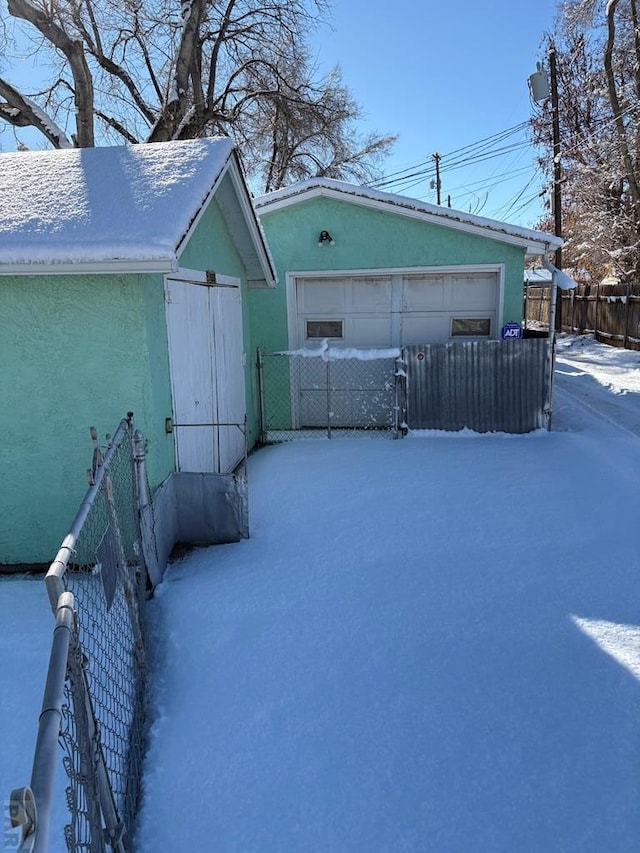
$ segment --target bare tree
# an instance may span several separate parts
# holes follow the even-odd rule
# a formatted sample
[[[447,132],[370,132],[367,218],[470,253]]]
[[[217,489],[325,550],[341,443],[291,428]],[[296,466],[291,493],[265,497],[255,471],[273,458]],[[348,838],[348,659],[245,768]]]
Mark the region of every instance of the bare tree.
[[[326,78],[313,83],[305,77],[306,55],[302,52],[298,57],[288,58],[276,69],[277,80],[273,79],[274,69],[267,69],[268,77],[264,77],[264,68],[255,69],[254,86],[265,94],[253,111],[242,148],[250,170],[259,173],[266,192],[280,188],[292,179],[299,180],[310,175],[324,177],[349,179],[358,182],[368,182],[376,175],[377,167],[395,141],[395,137],[362,136],[357,131],[357,123],[361,116],[360,109],[343,83],[340,70],[336,67]]]
[[[33,127],[55,147],[80,146],[117,142],[142,143],[220,134],[233,136],[247,152],[247,165],[264,178],[264,186],[274,187],[294,178],[326,173],[342,176],[369,175],[392,144],[391,137],[360,140],[355,125],[361,113],[337,73],[324,80],[314,79],[306,45],[310,30],[328,11],[323,0],[98,0],[6,0],[8,14],[37,50],[49,60],[51,72],[47,86],[40,93],[24,93],[5,76],[0,76],[0,119],[16,128]]]
[[[566,244],[564,263],[581,268],[598,278],[611,271],[625,280],[640,276],[640,38],[636,0],[570,0],[562,5],[557,27],[552,38],[556,48],[560,106],[563,209]],[[533,118],[534,136],[547,152],[540,162],[550,171],[552,161],[551,125],[548,104]]]

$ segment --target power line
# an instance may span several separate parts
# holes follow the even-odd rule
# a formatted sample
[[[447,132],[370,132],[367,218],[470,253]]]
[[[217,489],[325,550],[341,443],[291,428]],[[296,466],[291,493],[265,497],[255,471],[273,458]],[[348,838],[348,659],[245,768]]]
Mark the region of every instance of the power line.
[[[530,120],[527,119],[503,130],[460,147],[439,156],[439,170],[441,175],[457,170],[507,156],[518,151],[522,152],[533,145],[528,139],[516,141],[503,145],[508,139],[530,127]],[[436,172],[432,156],[428,159],[390,173],[368,184],[370,187],[393,192],[405,192],[435,178]],[[561,156],[571,156],[586,148],[603,130],[615,123],[615,119],[609,118],[600,121],[592,131],[578,134],[578,140],[568,147],[561,150]],[[479,186],[489,190],[495,188],[501,181],[484,178],[479,181],[466,184],[466,187]],[[537,167],[531,179],[514,200],[508,203],[507,213],[511,211],[514,205],[541,170]],[[638,107],[631,105],[621,114],[624,116],[633,112]],[[462,196],[478,195],[472,191],[468,191]],[[526,167],[512,174],[528,171]],[[508,171],[504,175],[505,180],[511,176]],[[449,191],[455,193],[459,186]]]
[[[609,126],[615,125],[616,121],[616,117],[606,118],[601,119],[596,122],[597,126],[593,130],[580,132],[576,134],[577,140],[574,144],[565,148],[561,148],[561,156],[576,154],[580,151],[586,149],[588,141],[595,137]],[[632,104],[620,113],[621,118],[639,109],[638,104]],[[542,146],[542,143],[537,144]]]
[[[516,177],[531,171],[531,166],[527,165],[514,170],[492,175],[490,178],[486,178],[449,188],[448,193],[452,194],[457,193],[456,198],[464,198],[470,195],[476,195],[484,190],[490,191],[501,184],[503,184]],[[477,191],[470,188],[477,187]]]
[[[530,122],[524,121],[490,136],[489,136],[468,144],[445,154],[441,155],[442,161],[458,155],[458,159],[453,162],[464,162],[464,153],[475,151],[476,156],[489,149],[492,144],[496,144],[524,129]],[[396,171],[368,183],[367,185],[373,188],[379,188],[392,184],[401,183],[421,175],[430,176],[435,173],[431,158],[408,167]]]
[[[514,138],[530,127],[529,119],[438,156],[437,166],[441,175],[493,161],[509,161],[515,165],[524,155],[525,150],[532,148],[530,139]],[[437,177],[435,159],[433,154],[429,159],[390,173],[370,183],[371,187],[392,192],[409,192],[429,181],[433,190],[434,181]],[[461,189],[465,190],[459,198],[476,198],[476,213],[486,206],[490,192],[500,185],[530,171],[531,165],[515,169],[506,169],[496,175],[497,168],[487,177],[448,189],[448,193]],[[517,213],[539,197],[539,190],[527,197],[517,206],[542,171],[537,167],[525,183],[511,199],[501,205],[499,209],[507,214],[513,211]]]
[[[463,167],[495,158],[514,151],[521,150],[530,147],[529,141],[521,141],[523,142],[513,143],[507,146],[487,152],[481,153],[463,160],[454,161],[450,165],[443,157],[442,171],[452,171]]]
[[[440,171],[441,175],[447,173],[496,158],[502,157],[507,154],[530,147],[528,142],[520,142],[491,151],[478,154],[465,160],[458,160],[447,165],[443,155],[441,159]],[[409,174],[404,177],[389,181],[384,184],[379,184],[375,187],[380,190],[384,187],[388,190],[392,189],[396,192],[405,191],[435,177],[436,172],[434,165],[428,168]]]
[[[541,195],[537,189],[534,193],[527,197],[521,205],[511,212],[514,216],[521,212],[521,211],[525,209]]]
[[[501,218],[507,217],[524,194],[527,191],[538,176],[540,170],[537,167],[536,169],[522,189],[517,194],[512,201],[504,204],[498,211],[497,216]]]
[[[502,158],[497,162],[490,175],[476,181],[467,182],[461,186],[448,188],[451,194],[456,193],[456,205],[460,198],[465,198],[472,194],[479,199],[479,193],[485,190],[485,204],[488,199],[490,191],[496,187],[513,181],[516,176],[531,173],[531,161],[524,166],[515,168],[525,155],[526,151],[522,150],[507,158],[509,162],[505,163]],[[503,170],[500,172],[500,165],[504,163]],[[478,187],[477,192],[471,187]],[[459,194],[459,190],[467,191]]]

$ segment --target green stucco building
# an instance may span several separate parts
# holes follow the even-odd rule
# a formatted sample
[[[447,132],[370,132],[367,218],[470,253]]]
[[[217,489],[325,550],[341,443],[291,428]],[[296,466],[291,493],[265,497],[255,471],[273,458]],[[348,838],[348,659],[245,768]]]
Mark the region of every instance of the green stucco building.
[[[0,565],[47,563],[54,556],[88,484],[83,475],[91,461],[90,426],[96,426],[102,438],[130,410],[149,441],[148,467],[152,490],[175,471],[225,473],[244,456],[244,415],[250,447],[258,434],[254,342],[247,309],[249,290],[275,286],[274,268],[250,200],[233,145],[226,138],[112,148],[0,154],[0,501]]]
[[[276,263],[279,282],[276,294],[250,293],[252,339],[267,351],[317,346],[322,339],[344,347],[383,347],[445,342],[462,339],[499,339],[503,323],[522,321],[523,271],[526,257],[545,255],[562,243],[554,236],[407,198],[318,177],[256,199],[255,204]]]

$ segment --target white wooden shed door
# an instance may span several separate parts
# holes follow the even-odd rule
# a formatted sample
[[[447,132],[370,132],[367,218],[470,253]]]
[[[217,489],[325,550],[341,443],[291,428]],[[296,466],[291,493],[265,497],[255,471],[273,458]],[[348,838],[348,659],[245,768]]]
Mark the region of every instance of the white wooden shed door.
[[[204,274],[193,272],[191,280],[182,272],[175,278],[167,277],[165,287],[166,309],[177,463],[178,471],[225,473],[232,471],[244,456],[245,389],[242,309],[240,283],[222,284],[206,283]]]

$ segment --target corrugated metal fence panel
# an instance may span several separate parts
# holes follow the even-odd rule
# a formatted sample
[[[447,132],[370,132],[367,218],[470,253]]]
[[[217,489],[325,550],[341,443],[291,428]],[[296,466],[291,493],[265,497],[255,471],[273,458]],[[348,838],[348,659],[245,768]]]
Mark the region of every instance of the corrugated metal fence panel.
[[[466,427],[479,432],[497,431],[524,433],[546,426],[544,412],[547,388],[547,363],[549,343],[547,339],[521,339],[505,341],[466,341],[405,347],[403,351],[407,376],[407,423],[410,429],[424,429],[459,430]]]

